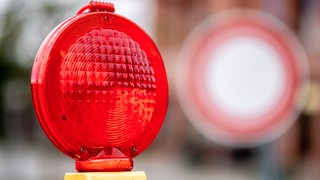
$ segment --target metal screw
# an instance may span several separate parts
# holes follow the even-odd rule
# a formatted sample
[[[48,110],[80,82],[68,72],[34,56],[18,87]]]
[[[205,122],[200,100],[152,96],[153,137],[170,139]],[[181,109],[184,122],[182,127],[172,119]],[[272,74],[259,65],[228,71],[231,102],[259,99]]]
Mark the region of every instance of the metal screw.
[[[86,152],[86,148],[83,146],[80,147],[80,152],[82,153]]]
[[[134,145],[133,150],[135,152],[137,152],[138,151],[136,147]]]

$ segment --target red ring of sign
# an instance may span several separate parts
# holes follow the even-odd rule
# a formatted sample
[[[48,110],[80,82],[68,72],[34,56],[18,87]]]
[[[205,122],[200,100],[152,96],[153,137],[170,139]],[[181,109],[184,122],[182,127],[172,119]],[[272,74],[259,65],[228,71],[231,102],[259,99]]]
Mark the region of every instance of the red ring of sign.
[[[196,36],[198,39],[194,39],[188,42],[189,50],[184,57],[191,62],[185,66],[188,67],[184,70],[186,78],[186,87],[184,87],[188,97],[188,101],[196,115],[190,118],[197,118],[193,120],[196,125],[210,129],[209,136],[219,136],[218,141],[226,142],[230,145],[253,144],[257,144],[257,141],[265,140],[264,136],[269,133],[276,132],[280,126],[285,127],[291,124],[293,113],[297,108],[297,96],[300,95],[301,87],[305,80],[305,74],[304,70],[299,63],[300,59],[294,51],[296,44],[292,44],[292,39],[282,28],[269,26],[262,20],[245,16],[238,16],[216,23],[214,27],[204,32],[200,35]],[[223,111],[217,104],[208,98],[209,93],[204,80],[205,74],[204,70],[209,60],[210,55],[214,53],[216,48],[222,43],[229,39],[245,35],[257,37],[265,41],[276,49],[282,60],[284,65],[285,83],[283,96],[278,101],[276,106],[255,117],[239,117]],[[242,124],[244,119],[258,120],[256,124]],[[226,138],[223,140],[220,138]]]

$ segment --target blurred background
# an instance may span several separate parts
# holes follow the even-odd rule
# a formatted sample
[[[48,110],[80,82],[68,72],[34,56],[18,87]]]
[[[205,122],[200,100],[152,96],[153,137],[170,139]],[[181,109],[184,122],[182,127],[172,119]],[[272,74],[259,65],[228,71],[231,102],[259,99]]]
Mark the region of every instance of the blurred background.
[[[320,179],[320,130],[320,63],[320,1],[315,0],[169,0],[114,0],[116,13],[126,16],[141,26],[155,41],[163,57],[169,79],[170,100],[166,120],[158,136],[152,145],[143,153],[135,159],[135,170],[145,170],[149,180],[202,179],[224,179],[229,180],[270,179],[274,180],[279,179],[301,180],[306,179]],[[182,112],[176,97],[174,82],[175,70],[175,63],[182,45],[189,32],[202,20],[213,13],[232,8],[244,8],[242,7],[262,10],[275,16],[285,23],[297,35],[307,52],[311,69],[311,79],[310,92],[305,108],[296,123],[286,133],[276,140],[268,144],[254,148],[235,148],[225,147],[208,140],[193,128]],[[89,2],[84,0],[73,1],[53,0],[22,0],[16,1],[0,0],[0,179],[7,180],[16,180],[20,179],[29,180],[52,180],[63,179],[64,173],[69,172],[74,172],[74,161],[58,151],[45,136],[38,124],[32,106],[30,92],[30,78],[33,61],[41,42],[51,30],[61,22],[74,15],[78,9]]]

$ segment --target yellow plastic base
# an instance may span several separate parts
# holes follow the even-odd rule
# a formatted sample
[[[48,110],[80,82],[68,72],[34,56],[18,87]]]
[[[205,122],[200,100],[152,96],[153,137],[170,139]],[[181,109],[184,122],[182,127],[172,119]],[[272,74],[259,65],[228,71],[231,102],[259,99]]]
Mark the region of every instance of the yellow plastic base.
[[[64,179],[65,180],[147,180],[145,172],[141,171],[137,171],[135,172],[105,172],[99,173],[101,172],[93,173],[66,173]]]

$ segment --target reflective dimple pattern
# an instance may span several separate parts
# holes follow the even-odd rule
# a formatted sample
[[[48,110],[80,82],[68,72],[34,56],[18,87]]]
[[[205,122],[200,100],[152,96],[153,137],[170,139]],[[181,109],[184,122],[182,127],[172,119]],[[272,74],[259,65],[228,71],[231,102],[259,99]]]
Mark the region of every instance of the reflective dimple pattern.
[[[156,90],[156,80],[154,76],[154,71],[145,53],[140,47],[132,38],[121,32],[109,29],[100,29],[98,30],[93,30],[77,39],[66,53],[61,52],[63,59],[60,70],[59,93],[60,102],[63,109],[62,115],[70,127],[70,131],[74,131],[83,136],[86,140],[86,146],[102,146],[119,147],[127,141],[133,139],[144,131],[152,117],[155,108]],[[68,123],[68,119],[77,119]]]

